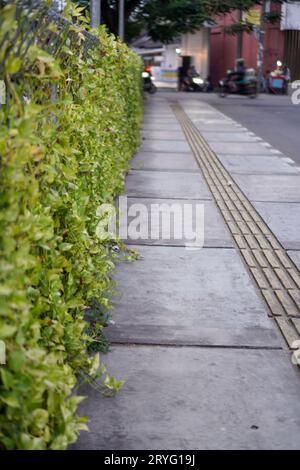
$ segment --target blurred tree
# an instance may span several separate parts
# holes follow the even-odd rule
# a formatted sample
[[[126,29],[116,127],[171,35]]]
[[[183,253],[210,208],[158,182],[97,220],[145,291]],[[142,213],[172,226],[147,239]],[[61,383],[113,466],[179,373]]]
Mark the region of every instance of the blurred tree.
[[[125,0],[126,32],[126,39],[129,41],[138,35],[141,31],[146,30],[153,40],[165,43],[173,41],[178,35],[198,30],[205,22],[212,22],[215,15],[224,14],[236,9],[245,11],[258,4],[262,4],[263,0]],[[105,23],[110,31],[116,35],[118,32],[118,6],[119,0],[101,0],[102,23]],[[247,24],[237,23],[236,29],[243,29],[247,31],[251,30],[251,25]],[[74,0],[78,3],[88,5],[89,0]],[[273,21],[278,20],[280,15],[272,13],[271,16]],[[273,0],[273,3],[283,3],[284,0]],[[233,33],[235,33],[233,26]]]

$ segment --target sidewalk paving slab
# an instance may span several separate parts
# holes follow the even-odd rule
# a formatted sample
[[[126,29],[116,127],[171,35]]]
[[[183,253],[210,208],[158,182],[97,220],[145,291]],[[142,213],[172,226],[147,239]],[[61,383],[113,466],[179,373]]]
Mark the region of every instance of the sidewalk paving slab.
[[[266,313],[262,300],[258,297],[249,274],[244,270],[242,262],[235,250],[212,248],[191,251],[179,247],[143,246],[139,245],[137,248],[143,259],[133,263],[123,264],[116,274],[119,295],[115,302],[114,319],[119,328],[111,327],[110,332],[116,340],[118,330],[126,338],[126,332],[137,338],[141,331],[139,327],[161,327],[166,329],[157,332],[161,342],[164,331],[166,339],[170,333],[167,327],[177,327],[177,337],[180,338],[182,328],[189,328],[193,342],[202,344],[206,340],[212,346],[216,340],[221,345],[233,346],[283,346]],[[152,341],[157,342],[156,338],[152,336]],[[209,331],[213,336],[209,339]]]
[[[180,140],[184,140],[185,142],[185,136],[183,132],[184,131],[172,130],[174,131],[159,130],[153,131],[155,130],[144,130],[142,133],[143,140],[172,140],[176,141]]]
[[[148,239],[135,241],[128,239],[125,243],[132,244],[152,245],[179,246],[185,246],[190,240],[184,236],[185,231],[188,236],[187,230],[191,230],[192,234],[196,229],[196,204],[204,207],[204,247],[234,247],[234,244],[227,228],[220,214],[213,201],[203,200],[193,200],[169,199],[133,198],[131,197],[127,199],[128,210],[130,211],[133,204],[143,204],[147,209],[149,215],[138,214],[142,224],[146,223],[148,226]],[[171,219],[172,225],[168,239],[164,239],[162,235],[162,227],[161,223],[157,224],[156,221],[151,220],[151,207],[158,204],[160,205],[164,216],[168,216],[170,208],[174,206],[180,207],[180,213],[184,215],[184,207],[187,203],[191,206],[192,214],[191,225],[182,223],[177,218]],[[154,240],[151,236],[151,230],[159,230],[159,240]],[[178,232],[183,234],[180,239],[176,239],[174,235],[174,228],[181,230]],[[135,218],[136,214],[128,218],[128,222]]]
[[[255,202],[254,205],[257,210],[279,240],[285,249],[300,249],[300,203],[293,203]]]
[[[126,190],[128,196],[143,197],[194,199],[212,199],[211,195],[200,172],[198,173],[171,172],[165,171],[160,172],[156,171],[136,171],[132,170],[127,177],[126,182]]]
[[[300,202],[300,175],[245,175],[235,174],[234,179],[250,200],[251,201],[283,202]]]
[[[155,116],[149,115],[145,117],[144,118],[144,123],[147,124],[154,124],[152,123],[158,124],[162,124],[160,123],[167,124],[177,124],[177,121],[175,117],[173,116],[163,116],[159,115]]]
[[[198,106],[191,106],[191,104],[186,104],[186,102],[182,100],[178,100],[178,101],[186,113],[188,113],[191,118],[196,118],[200,117],[203,118],[208,118],[212,117],[228,121],[232,121],[232,119],[228,117],[226,117],[223,113],[212,107],[208,105],[209,106],[199,106],[199,102],[198,101]]]
[[[213,142],[250,142],[248,143],[255,142],[259,142],[261,139],[258,137],[251,135],[247,132],[236,130],[235,131],[229,132],[223,132],[203,131],[202,134],[203,136],[208,143]]]
[[[300,250],[298,251],[289,251],[288,253],[290,257],[293,261],[299,270],[300,270]]]
[[[210,142],[210,146],[214,152],[218,155],[219,154],[223,154],[221,155],[228,154],[233,155],[235,154],[240,155],[247,154],[248,156],[253,155],[272,155],[273,152],[258,142],[249,142],[245,143],[239,142]]]
[[[199,171],[199,167],[192,153],[178,153],[156,152],[143,152],[139,151],[134,157],[131,162],[131,168],[137,170],[168,170],[172,171],[177,170],[181,170],[185,171],[190,170],[194,170]]]
[[[230,133],[235,132],[239,129],[240,129],[236,124],[229,122],[225,122],[220,119],[218,120],[208,120],[204,119],[200,120],[200,119],[195,120],[191,119],[195,126],[201,133],[205,131],[216,132],[228,132]]]
[[[145,151],[173,153],[172,152],[190,153],[191,149],[186,141],[176,140],[144,140],[140,148],[141,152]]]
[[[117,377],[126,380],[124,388],[116,397],[103,399],[100,394],[93,390],[88,389],[89,399],[80,406],[81,413],[91,416],[91,433],[82,433],[73,449],[139,450],[214,449],[269,450],[290,449],[298,450],[300,446],[300,415],[299,382],[298,374],[281,351],[217,349],[209,348],[182,348],[138,346],[114,346],[106,361],[109,371]]]
[[[74,449],[134,450],[143,449],[300,449],[300,371],[291,364],[291,355],[255,285],[222,220],[200,171],[191,165],[191,150],[184,152],[178,149],[178,143],[185,144],[185,140],[179,140],[173,145],[155,138],[150,150],[141,149],[131,165],[145,164],[145,170],[131,170],[126,180],[128,203],[141,203],[148,207],[152,203],[204,203],[206,216],[204,249],[193,251],[161,241],[159,246],[154,240],[149,247],[138,240],[134,246],[143,256],[136,262],[120,262],[116,268],[117,296],[114,300],[114,323],[106,330],[112,342],[112,352],[104,358],[110,374],[126,381],[124,388],[113,398],[106,399],[92,389],[85,390],[89,398],[80,405],[80,412],[91,417],[90,433],[82,433]],[[261,145],[263,151],[245,157],[246,165],[241,158],[244,152],[231,152],[220,157],[228,165],[235,166],[234,158],[239,161],[238,168],[248,174],[230,173],[236,181],[269,221],[279,239],[290,248],[298,241],[296,230],[284,229],[284,208],[290,215],[286,225],[290,227],[297,215],[296,205],[284,204],[291,199],[300,203],[300,177],[289,173],[286,164],[282,165],[272,149]],[[182,131],[164,95],[173,100],[177,97],[200,132],[223,132],[222,149],[236,134],[235,149],[249,148],[258,142],[241,144],[248,130],[192,96],[167,93],[147,98],[144,132],[155,131]],[[250,174],[256,169],[269,171],[267,158],[274,158],[273,174],[263,175]],[[300,267],[300,251],[289,251],[290,256]]]
[[[249,155],[246,153],[242,155],[229,155],[231,154],[223,155],[219,154],[218,157],[226,169],[233,174],[239,173],[258,174],[292,174],[296,175],[299,174],[300,168],[294,166],[290,163],[285,161],[282,157],[271,155],[273,156],[259,155]]]
[[[159,122],[154,122],[144,123],[143,128],[146,131],[154,130],[155,131],[176,131],[181,132],[182,130],[181,126],[178,123],[178,122],[170,124],[167,123],[163,121]]]

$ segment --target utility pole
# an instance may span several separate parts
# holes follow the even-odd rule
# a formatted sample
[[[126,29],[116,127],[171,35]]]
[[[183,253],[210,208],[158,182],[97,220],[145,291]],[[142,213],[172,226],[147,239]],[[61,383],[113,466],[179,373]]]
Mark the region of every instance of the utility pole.
[[[243,31],[239,31],[237,35],[237,50],[236,52],[237,56],[236,58],[238,59],[243,57]],[[238,9],[238,21],[241,25],[243,18],[243,12],[241,8],[239,11]]]
[[[257,31],[258,43],[258,47],[257,68],[258,72],[257,76],[258,80],[258,91],[260,91],[261,87],[262,80],[263,74],[264,52],[265,46],[265,23],[266,5],[266,1],[264,0],[262,3],[261,9],[261,13],[260,26],[259,26]]]
[[[91,27],[93,28],[97,28],[100,26],[101,22],[101,0],[90,0],[90,9]]]
[[[122,42],[123,40],[124,42],[125,21],[125,1],[123,0],[119,0],[119,36]]]

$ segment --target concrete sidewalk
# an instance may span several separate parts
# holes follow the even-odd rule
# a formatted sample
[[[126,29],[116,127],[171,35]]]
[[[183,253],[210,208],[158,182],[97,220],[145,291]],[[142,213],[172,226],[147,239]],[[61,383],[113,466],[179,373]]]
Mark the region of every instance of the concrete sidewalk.
[[[192,251],[185,249],[185,240],[144,240],[132,245],[143,255],[139,261],[120,263],[116,275],[119,295],[115,301],[114,326],[108,328],[113,351],[104,358],[110,373],[127,382],[117,397],[105,399],[95,391],[87,390],[89,397],[81,406],[81,413],[90,416],[90,433],[83,433],[73,449],[185,449],[300,449],[300,370],[291,363],[291,342],[299,337],[299,274],[289,257],[300,266],[300,170],[289,160],[248,131],[207,104],[185,95],[162,93],[148,100],[146,105],[142,147],[133,160],[126,186],[129,205],[138,202],[148,207],[154,202],[203,204],[205,209],[205,237],[203,250]],[[230,191],[238,195],[248,208],[267,239],[258,242],[270,244],[270,250],[250,245],[254,233],[235,232],[230,222],[225,223],[227,209],[230,205]],[[215,166],[220,181],[229,173],[233,183],[228,182],[224,211],[213,186],[213,178],[205,168],[200,169],[191,148],[197,151],[197,145],[202,145],[203,155],[207,153],[208,168]],[[175,98],[180,103],[177,113],[171,102]],[[258,215],[263,217],[273,233],[269,233]],[[241,237],[249,244],[244,250]],[[279,313],[275,298],[283,313]],[[235,190],[236,182],[242,192]],[[201,142],[202,136],[209,145]],[[259,264],[251,264],[250,258]]]

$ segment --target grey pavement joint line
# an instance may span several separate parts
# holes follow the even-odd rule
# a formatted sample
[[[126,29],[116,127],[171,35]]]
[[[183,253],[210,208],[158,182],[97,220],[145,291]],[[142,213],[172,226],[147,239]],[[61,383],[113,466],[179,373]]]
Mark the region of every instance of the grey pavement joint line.
[[[300,339],[300,333],[296,326],[300,321],[300,274],[298,268],[294,264],[283,247],[233,179],[185,112],[178,103],[173,103],[172,108],[182,128],[215,201],[226,223],[249,271],[253,277],[262,296],[267,305],[270,317],[274,318],[276,324],[290,349],[294,349],[293,342]]]
[[[226,349],[247,350],[272,351],[282,351],[282,346],[255,346],[237,345],[231,344],[227,345],[221,344],[207,344],[189,343],[181,342],[183,343],[173,342],[155,342],[151,341],[147,342],[142,341],[114,340],[109,343],[113,346],[124,347],[154,347],[161,348],[159,347],[170,348],[186,348],[209,349]]]

